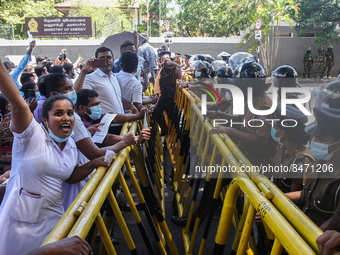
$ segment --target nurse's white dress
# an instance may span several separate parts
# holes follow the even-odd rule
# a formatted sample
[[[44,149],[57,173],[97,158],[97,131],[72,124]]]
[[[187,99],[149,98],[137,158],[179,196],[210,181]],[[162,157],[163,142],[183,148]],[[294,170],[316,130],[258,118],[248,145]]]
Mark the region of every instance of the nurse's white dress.
[[[62,197],[63,199],[62,186],[63,181],[69,178],[78,162],[78,156],[76,146],[73,139],[68,139],[66,145],[62,151],[48,134],[43,127],[36,122],[34,118],[25,131],[19,134],[13,132],[14,136],[12,155],[12,166],[11,177],[7,185],[5,196],[0,208],[0,230],[1,234],[0,243],[0,254],[26,254],[38,248],[43,242],[59,220],[63,214]]]

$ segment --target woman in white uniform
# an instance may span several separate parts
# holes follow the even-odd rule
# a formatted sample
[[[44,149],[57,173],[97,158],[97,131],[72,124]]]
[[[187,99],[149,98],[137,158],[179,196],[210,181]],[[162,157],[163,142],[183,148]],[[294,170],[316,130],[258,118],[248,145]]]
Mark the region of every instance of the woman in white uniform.
[[[0,228],[2,235],[0,242],[0,254],[26,254],[38,248],[59,220],[63,214],[62,199],[63,195],[61,185],[63,181],[73,183],[81,181],[95,168],[99,166],[108,166],[101,158],[95,159],[78,168],[78,155],[75,143],[72,139],[67,139],[73,134],[74,119],[72,102],[67,97],[59,95],[46,100],[43,107],[42,124],[37,123],[20,93],[0,59],[0,91],[10,103],[12,111],[11,129],[14,134],[11,177],[8,182],[4,199],[0,208]]]

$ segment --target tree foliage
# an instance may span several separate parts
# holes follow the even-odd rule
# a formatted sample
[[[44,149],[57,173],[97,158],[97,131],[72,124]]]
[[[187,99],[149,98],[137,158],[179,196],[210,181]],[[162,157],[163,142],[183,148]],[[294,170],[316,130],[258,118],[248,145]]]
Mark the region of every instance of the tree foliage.
[[[314,33],[316,40],[315,42],[319,45],[332,45],[340,41],[340,30],[336,28],[340,23],[340,0],[314,0],[306,1],[300,0],[300,10],[299,15],[296,21],[297,21],[296,29],[300,35],[306,33]]]
[[[170,5],[169,7],[170,0],[148,0],[149,8],[150,31],[151,36],[159,36],[159,4],[161,4],[161,21],[165,21],[166,19],[170,19],[171,23],[171,26],[170,31],[174,31],[176,25],[174,17],[172,14],[173,9]],[[147,31],[147,26],[146,22],[143,22],[143,24],[138,26],[138,30],[141,34],[143,32],[146,33]],[[141,10],[143,15],[147,15],[147,9],[146,2],[143,1],[140,5]],[[161,31],[163,32],[166,30],[162,22],[161,27]]]
[[[53,8],[55,3],[64,2],[60,0],[43,0],[45,1],[37,0],[0,0],[0,19],[2,24],[6,24],[14,26],[15,39],[23,39],[27,38],[25,26],[25,17],[53,17],[58,15],[57,10]]]
[[[76,17],[92,17],[93,36],[95,36],[95,29],[96,31],[97,37],[104,37],[108,36],[124,31],[132,31],[132,26],[131,21],[128,17],[121,9],[116,8],[120,6],[112,2],[112,6],[108,7],[94,7],[89,0],[73,0],[72,3],[71,16]]]
[[[244,30],[246,31],[242,41],[250,42],[249,52],[252,52],[259,42],[263,64],[267,74],[270,74],[275,64],[278,48],[280,36],[280,25],[282,21],[292,22],[298,13],[298,4],[291,0],[247,0],[238,4],[238,10],[241,14],[238,18],[244,22]],[[255,23],[257,18],[261,18],[262,22],[261,30],[262,32],[262,39],[258,41],[254,39],[255,29]]]

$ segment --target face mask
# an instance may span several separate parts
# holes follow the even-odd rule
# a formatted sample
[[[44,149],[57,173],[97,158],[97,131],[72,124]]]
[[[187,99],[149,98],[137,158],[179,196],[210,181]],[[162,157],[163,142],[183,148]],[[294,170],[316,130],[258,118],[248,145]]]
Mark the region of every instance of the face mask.
[[[333,155],[338,149],[332,153],[328,153],[329,146],[330,146],[336,143],[330,144],[331,145],[316,142],[312,141],[310,147],[310,149],[312,153],[317,160],[324,160],[326,161],[332,158]]]
[[[71,100],[73,105],[75,105],[77,101],[77,92],[76,94],[75,90],[73,90],[65,94],[62,94],[67,97]]]
[[[41,96],[41,93],[39,92],[37,93],[36,94],[36,100],[39,101]]]
[[[195,77],[199,78],[200,76],[201,78],[201,72],[197,71],[195,71]]]
[[[74,131],[72,131],[71,135],[67,136],[69,137],[61,138],[57,136],[50,130],[48,126],[47,125],[48,135],[56,142],[60,142],[58,143],[64,142],[70,138],[70,137],[74,135]],[[41,123],[41,125],[44,129],[43,123]]]
[[[272,127],[271,130],[271,135],[274,141],[278,143],[280,143],[281,137],[276,137],[276,129]]]
[[[101,117],[102,113],[102,109],[100,105],[97,105],[89,108],[90,109],[92,113],[90,114],[89,114],[85,112],[92,120],[97,120]],[[85,107],[87,108],[89,107]]]

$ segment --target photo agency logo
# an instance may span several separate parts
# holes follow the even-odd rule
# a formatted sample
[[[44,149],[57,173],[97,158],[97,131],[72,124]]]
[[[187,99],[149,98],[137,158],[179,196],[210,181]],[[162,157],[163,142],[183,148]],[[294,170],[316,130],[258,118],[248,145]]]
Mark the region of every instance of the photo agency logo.
[[[241,89],[235,85],[227,84],[215,84],[214,88],[208,85],[203,84],[212,91],[212,93],[204,88],[200,89],[206,92],[206,94],[202,93],[201,98],[201,111],[202,115],[207,115],[207,94],[211,97],[215,105],[217,105],[216,99],[214,98],[213,94],[215,94],[220,102],[221,108],[223,105],[223,101],[216,90],[228,90],[231,97],[230,98],[229,102],[231,102],[232,110],[232,115],[246,115],[245,107],[255,116],[259,116],[262,118],[252,119],[248,121],[243,120],[243,122],[233,122],[232,120],[220,119],[213,119],[213,126],[224,124],[229,124],[231,128],[234,125],[240,125],[252,127],[259,127],[263,126],[265,121],[269,122],[273,126],[275,121],[281,121],[278,119],[270,119],[265,116],[272,114],[276,110],[278,103],[278,93],[279,89],[276,87],[272,87],[265,92],[272,96],[270,96],[272,100],[272,104],[270,108],[265,110],[255,109],[254,104],[255,100],[253,96],[253,87],[247,87],[247,98]],[[286,116],[286,106],[289,105],[296,106],[301,112],[307,116],[313,115],[306,109],[305,104],[311,100],[311,93],[308,88],[288,87],[281,87],[280,92],[281,115]],[[292,119],[283,119],[280,124],[284,127],[294,127],[298,124],[296,120]],[[286,98],[292,94],[299,95],[299,98]],[[244,104],[247,100],[247,105]]]

